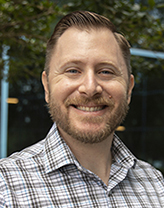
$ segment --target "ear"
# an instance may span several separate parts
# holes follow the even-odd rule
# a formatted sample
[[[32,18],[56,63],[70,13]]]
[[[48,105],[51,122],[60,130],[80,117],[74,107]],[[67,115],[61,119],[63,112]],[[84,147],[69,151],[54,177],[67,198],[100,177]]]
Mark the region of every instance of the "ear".
[[[48,77],[46,71],[43,71],[42,74],[42,83],[44,88],[45,94],[45,99],[48,104],[49,101],[49,92],[48,81]]]
[[[131,73],[130,77],[128,91],[128,104],[129,104],[131,100],[131,96],[134,85],[134,77]]]

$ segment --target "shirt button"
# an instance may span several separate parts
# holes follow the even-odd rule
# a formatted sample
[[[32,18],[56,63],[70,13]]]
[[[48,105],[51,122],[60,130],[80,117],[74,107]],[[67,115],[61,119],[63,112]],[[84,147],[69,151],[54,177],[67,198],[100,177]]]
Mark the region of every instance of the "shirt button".
[[[112,196],[113,192],[112,190],[108,192],[108,195],[109,197]]]

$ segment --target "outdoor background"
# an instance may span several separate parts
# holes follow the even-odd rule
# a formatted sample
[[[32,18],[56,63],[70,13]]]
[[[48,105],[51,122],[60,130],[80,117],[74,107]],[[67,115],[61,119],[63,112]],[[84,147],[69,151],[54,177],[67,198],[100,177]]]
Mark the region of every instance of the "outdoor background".
[[[44,68],[46,41],[50,36],[58,20],[64,15],[71,11],[80,10],[87,10],[96,12],[109,18],[125,36],[129,41],[132,47],[142,49],[153,51],[164,52],[164,0],[124,0],[120,1],[114,0],[72,0],[68,1],[60,0],[59,1],[43,0],[38,1],[32,0],[16,0],[12,1],[8,0],[0,0],[0,54],[4,52],[4,47],[9,46],[7,53],[9,57],[9,71],[7,79],[9,83],[9,97],[18,99],[20,101],[16,104],[8,104],[8,141],[7,154],[9,155],[39,141],[45,137],[52,124],[51,120],[45,106],[43,87],[40,79],[41,73]],[[130,105],[130,110],[125,122],[121,125],[125,126],[125,131],[118,131],[117,133],[132,152],[139,158],[149,162],[164,173],[164,59],[154,58],[146,58],[138,56],[132,56],[131,62],[136,84],[133,92],[132,101]],[[0,56],[0,78],[4,78],[4,60]]]

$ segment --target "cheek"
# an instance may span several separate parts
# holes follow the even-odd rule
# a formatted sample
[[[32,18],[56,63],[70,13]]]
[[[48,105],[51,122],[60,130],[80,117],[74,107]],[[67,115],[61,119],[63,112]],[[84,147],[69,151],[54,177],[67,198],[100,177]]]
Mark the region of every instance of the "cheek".
[[[116,85],[115,83],[108,85],[109,86],[105,89],[108,89],[105,91],[109,94],[107,95],[110,96],[114,99],[115,103],[120,103],[123,99],[127,99],[127,88],[122,84],[118,82]]]
[[[55,100],[59,103],[63,103],[67,98],[75,93],[77,88],[77,84],[75,84],[67,80],[60,80],[57,84],[56,82],[51,84],[51,96],[53,96]]]

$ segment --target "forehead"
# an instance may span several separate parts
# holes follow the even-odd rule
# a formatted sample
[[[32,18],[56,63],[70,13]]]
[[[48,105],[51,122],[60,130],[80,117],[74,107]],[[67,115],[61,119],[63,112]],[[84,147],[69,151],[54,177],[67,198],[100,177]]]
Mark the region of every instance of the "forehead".
[[[126,68],[125,62],[123,58],[121,50],[114,35],[109,29],[105,28],[88,29],[84,30],[78,29],[74,27],[70,27],[72,28],[67,29],[58,40],[53,52],[51,63],[60,65],[70,59],[78,60],[83,61],[83,59],[91,61],[111,61],[119,67],[124,67]],[[51,69],[51,65],[50,63],[50,67]]]
[[[111,51],[118,53],[119,52],[122,56],[120,48],[116,40],[114,35],[109,29],[105,28],[82,29],[84,30],[73,27],[70,27],[72,28],[67,29],[59,38],[53,51],[53,54],[60,53],[64,54],[64,53],[68,52],[68,54],[72,53],[72,50],[77,51],[80,47],[81,52],[84,48],[89,50],[90,49],[96,49],[108,52]]]
[[[102,28],[86,28],[82,29],[74,27],[70,27],[72,28],[67,29],[59,38],[57,42],[57,46],[62,45],[60,44],[64,43],[68,45],[69,45],[70,42],[79,43],[79,44],[85,41],[89,41],[99,38],[101,40],[101,44],[103,43],[103,39],[105,41],[114,42],[117,46],[118,44],[114,36],[114,35],[109,29],[101,27]],[[90,40],[89,39],[90,37]]]

